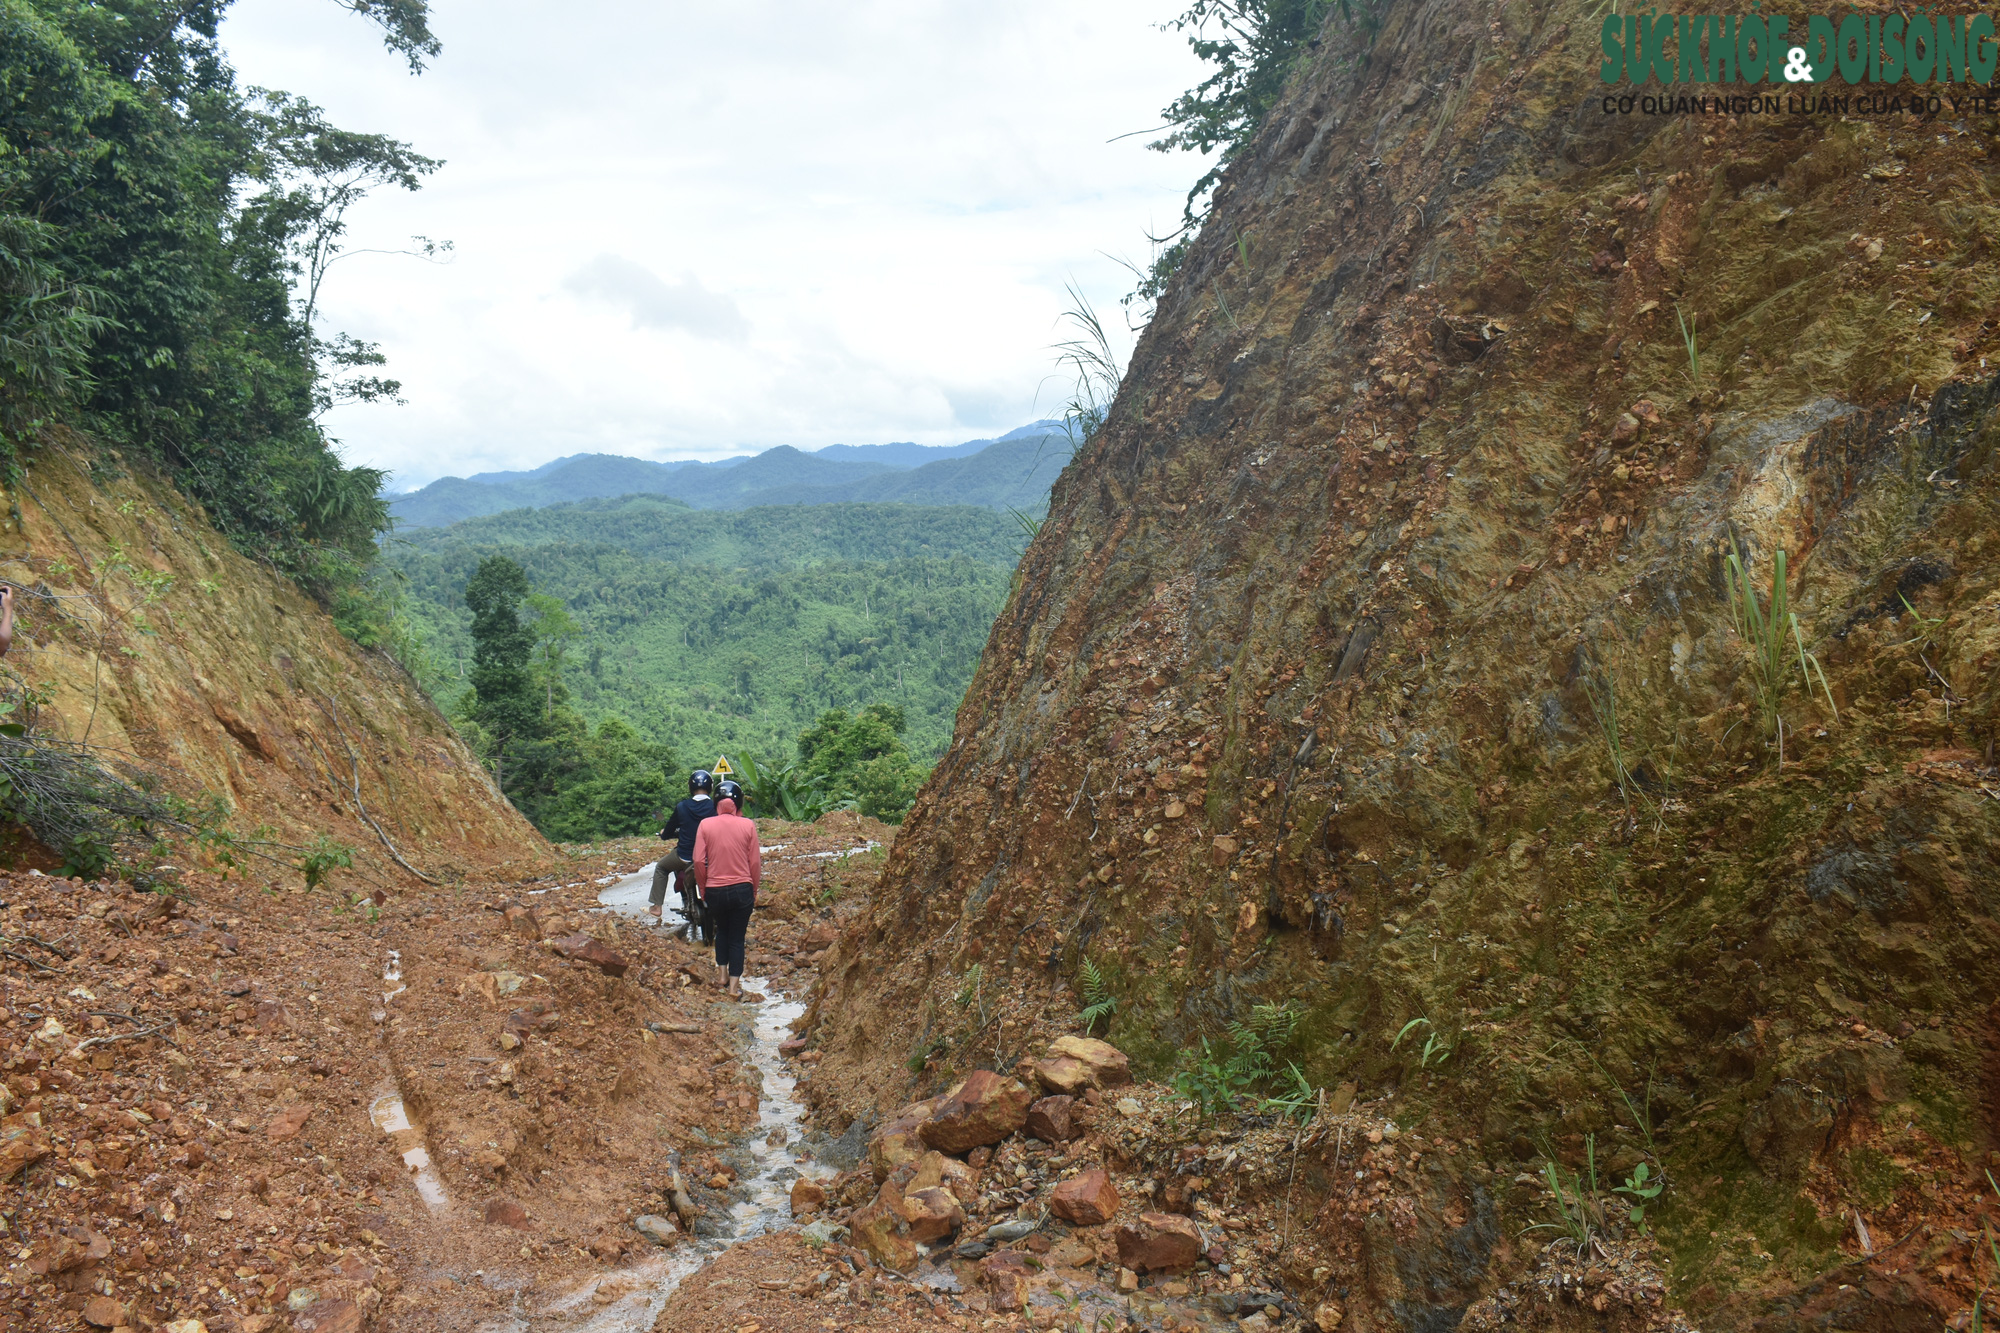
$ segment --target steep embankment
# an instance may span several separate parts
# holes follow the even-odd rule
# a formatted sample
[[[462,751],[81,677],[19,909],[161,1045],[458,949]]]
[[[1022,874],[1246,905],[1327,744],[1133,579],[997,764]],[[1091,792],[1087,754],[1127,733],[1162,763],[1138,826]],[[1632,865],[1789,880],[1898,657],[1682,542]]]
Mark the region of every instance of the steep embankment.
[[[1544,1155],[1623,1183],[1643,1161],[1666,1188],[1650,1207],[1672,1300],[1709,1328],[1932,1327],[1971,1306],[1994,1112],[2000,826],[1996,414],[1995,128],[1990,115],[1620,117],[1601,112],[1596,27],[1570,6],[1393,3],[1368,42],[1338,25],[1238,165],[1136,354],[1107,428],[1065,472],[938,767],[869,907],[831,954],[811,1018],[826,1058],[814,1088],[828,1112],[878,1111],[982,1064],[1003,1068],[1069,1022],[1078,957],[1094,959],[1122,1004],[1109,1036],[1159,1073],[1257,1002],[1294,1001],[1306,1014],[1293,1054],[1336,1109],[1367,1103],[1452,1149],[1362,1189],[1333,1167],[1334,1139],[1301,1157],[1294,1178],[1317,1229],[1284,1263],[1298,1295],[1341,1294],[1357,1328],[1445,1328],[1570,1317],[1517,1292],[1560,1209],[1539,1181]],[[1795,648],[1775,644],[1778,730],[1730,611],[1723,555],[1735,543],[1761,596],[1787,551],[1793,604],[1838,710],[1802,681]],[[1696,365],[1675,316],[1696,326]]]
[[[16,513],[0,540],[0,576],[22,586],[16,642],[4,662],[29,688],[47,688],[37,731],[97,747],[113,767],[136,765],[191,802],[219,795],[235,833],[297,846],[323,834],[353,846],[358,869],[396,883],[404,878],[394,861],[443,882],[472,871],[531,873],[551,856],[546,843],[509,804],[408,674],[383,654],[358,650],[292,582],[239,556],[177,492],[76,441],[33,453],[9,498]],[[250,874],[270,873],[271,862],[251,861]]]

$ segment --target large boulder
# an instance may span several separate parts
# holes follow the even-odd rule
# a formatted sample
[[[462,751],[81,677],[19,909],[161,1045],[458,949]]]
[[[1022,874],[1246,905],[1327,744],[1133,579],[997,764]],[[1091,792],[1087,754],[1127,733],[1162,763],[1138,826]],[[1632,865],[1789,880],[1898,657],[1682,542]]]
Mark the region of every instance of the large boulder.
[[[795,1217],[804,1217],[820,1210],[826,1205],[827,1191],[821,1183],[806,1177],[800,1177],[791,1187],[789,1199],[791,1215]]]
[[[1046,1091],[1060,1096],[1073,1096],[1096,1084],[1095,1075],[1092,1067],[1072,1057],[1052,1055],[1027,1063],[1026,1067],[1037,1083]]]
[[[1089,1067],[1097,1086],[1109,1088],[1132,1082],[1127,1055],[1108,1043],[1092,1038],[1066,1035],[1051,1043],[1050,1054],[1054,1057],[1069,1057]]]
[[[903,1197],[903,1212],[909,1227],[909,1235],[918,1245],[931,1246],[956,1233],[965,1221],[965,1213],[958,1200],[947,1190],[936,1186],[906,1191]]]
[[[903,1216],[901,1192],[885,1188],[875,1200],[853,1213],[848,1222],[852,1243],[867,1252],[875,1262],[886,1268],[906,1273],[912,1271],[918,1257],[917,1242],[911,1235],[908,1220]]]
[[[1074,1176],[1058,1185],[1051,1194],[1049,1201],[1050,1210],[1065,1221],[1077,1226],[1096,1226],[1110,1221],[1117,1213],[1122,1200],[1105,1170],[1096,1169]]]
[[[877,1182],[885,1181],[898,1166],[919,1160],[930,1149],[918,1132],[937,1105],[937,1099],[929,1099],[906,1106],[876,1130],[869,1140],[867,1154],[870,1167]]]
[[[1034,1093],[1020,1081],[985,1070],[977,1070],[942,1100],[919,1130],[922,1141],[930,1147],[953,1155],[982,1146],[997,1143],[1023,1128]]]
[[[1194,1223],[1185,1217],[1168,1213],[1147,1212],[1132,1220],[1120,1224],[1114,1233],[1120,1265],[1135,1271],[1177,1270],[1191,1267],[1200,1256],[1202,1247],[1200,1234]]]

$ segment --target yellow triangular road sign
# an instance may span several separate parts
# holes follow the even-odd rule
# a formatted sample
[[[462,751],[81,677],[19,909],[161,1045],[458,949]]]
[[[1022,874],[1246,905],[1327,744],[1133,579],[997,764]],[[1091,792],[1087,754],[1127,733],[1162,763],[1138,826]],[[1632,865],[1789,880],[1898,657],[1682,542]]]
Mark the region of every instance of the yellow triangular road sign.
[[[728,776],[733,776],[734,771],[725,756],[719,756],[710,772],[717,778]]]

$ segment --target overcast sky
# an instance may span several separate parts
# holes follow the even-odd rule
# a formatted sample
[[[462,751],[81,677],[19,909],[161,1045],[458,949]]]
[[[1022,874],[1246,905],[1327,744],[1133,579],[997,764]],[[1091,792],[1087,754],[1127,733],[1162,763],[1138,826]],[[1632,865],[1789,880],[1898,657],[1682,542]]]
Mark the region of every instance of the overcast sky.
[[[244,82],[306,95],[346,128],[391,134],[448,163],[420,193],[375,196],[353,214],[352,247],[394,248],[415,233],[455,243],[450,263],[360,253],[334,266],[321,299],[322,330],[380,342],[409,404],[342,407],[327,419],[350,461],[391,468],[396,491],[446,475],[534,465],[574,451],[712,458],[785,444],[961,442],[1059,413],[1067,386],[1052,376],[1066,281],[1075,279],[1116,329],[1131,276],[1101,252],[1147,261],[1147,232],[1171,228],[1201,161],[1146,151],[1147,135],[1105,142],[1158,124],[1158,110],[1203,75],[1181,36],[1156,27],[1185,5],[1174,0],[1019,0],[999,7],[934,0],[853,0],[837,5],[609,0],[554,5],[513,0],[432,0],[443,55],[414,79],[364,20],[314,0],[237,0],[223,37]]]

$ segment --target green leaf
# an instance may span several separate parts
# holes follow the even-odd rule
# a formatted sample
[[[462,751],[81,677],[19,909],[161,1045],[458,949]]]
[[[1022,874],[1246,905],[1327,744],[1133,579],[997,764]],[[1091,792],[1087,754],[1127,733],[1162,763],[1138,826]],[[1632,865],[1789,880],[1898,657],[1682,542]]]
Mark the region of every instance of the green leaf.
[[[1395,1050],[1403,1038],[1410,1034],[1412,1030],[1420,1026],[1429,1026],[1431,1021],[1424,1017],[1420,1017],[1411,1020],[1405,1024],[1391,1043],[1391,1051]]]

